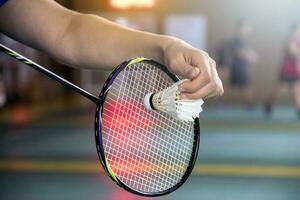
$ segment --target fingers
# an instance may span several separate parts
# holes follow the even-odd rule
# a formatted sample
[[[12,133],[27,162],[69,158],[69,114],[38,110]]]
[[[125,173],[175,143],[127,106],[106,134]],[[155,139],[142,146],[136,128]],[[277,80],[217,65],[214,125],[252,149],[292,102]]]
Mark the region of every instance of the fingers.
[[[206,72],[200,72],[199,76],[197,78],[186,81],[182,83],[179,87],[180,92],[191,93],[197,92],[198,90],[211,82],[210,77],[210,73]]]
[[[198,75],[200,71],[199,68],[192,67],[192,66],[187,65],[183,67],[184,69],[182,73],[181,72],[181,76],[182,76],[188,79],[195,79]]]
[[[206,96],[211,94],[214,89],[213,85],[207,85],[205,86],[199,90],[193,93],[181,93],[181,97],[184,99],[194,99],[205,98]]]
[[[199,75],[200,69],[196,67],[194,67],[188,64],[184,63],[182,63],[180,67],[175,67],[172,71],[176,74],[181,76],[187,79],[194,79]],[[178,63],[175,64],[178,65]]]
[[[218,75],[217,69],[216,68],[216,64],[214,60],[212,58],[211,60],[212,81],[213,82],[209,83],[213,85],[213,89],[210,94],[206,94],[208,95],[204,97],[207,98],[209,98],[217,96],[219,96],[223,95],[224,91],[222,82]]]
[[[224,91],[223,88],[222,83],[219,77],[216,69],[216,65],[214,60],[208,57],[209,58],[205,58],[205,62],[201,62],[203,63],[200,67],[200,73],[198,77],[192,80],[182,83],[179,89],[180,89],[182,98],[191,99],[196,99],[203,98],[205,99],[213,97],[222,95]]]
[[[186,81],[180,85],[179,90],[182,92],[189,93],[193,93],[198,91],[198,90],[206,85],[211,82],[211,71],[209,57],[203,56],[203,58],[196,63],[195,64],[199,66],[198,69],[200,69],[200,73],[198,77],[195,78],[188,81]]]
[[[222,88],[218,89],[214,92],[213,92],[210,94],[204,97],[204,99],[214,98],[213,97],[224,95],[223,94],[224,92],[223,85]],[[221,79],[219,79],[219,84],[222,85]]]

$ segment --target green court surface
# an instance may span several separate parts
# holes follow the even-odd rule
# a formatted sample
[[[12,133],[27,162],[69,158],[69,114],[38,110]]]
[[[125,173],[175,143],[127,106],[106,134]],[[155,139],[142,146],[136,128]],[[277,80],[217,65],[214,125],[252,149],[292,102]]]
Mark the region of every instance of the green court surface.
[[[249,112],[241,108],[234,107],[218,108],[208,107],[201,117],[201,141],[199,155],[195,169],[189,180],[180,189],[169,195],[155,199],[179,200],[184,199],[223,200],[300,200],[300,123],[291,107],[281,107],[276,109],[271,119],[265,120],[260,109],[255,109]],[[85,111],[74,111],[70,111],[49,113],[27,125],[18,127],[0,122],[0,199],[10,200],[28,199],[32,200],[65,199],[125,200],[145,199],[127,193],[117,187],[104,175],[100,164],[97,159],[97,155],[94,143],[93,120],[93,114]]]

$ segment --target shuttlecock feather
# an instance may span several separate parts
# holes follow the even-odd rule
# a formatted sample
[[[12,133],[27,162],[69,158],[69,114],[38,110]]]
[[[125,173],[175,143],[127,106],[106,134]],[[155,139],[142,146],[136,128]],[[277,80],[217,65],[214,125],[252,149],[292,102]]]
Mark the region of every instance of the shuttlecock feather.
[[[186,99],[182,99],[179,92],[178,87],[182,82],[186,81],[187,80],[183,80],[177,82],[169,87],[159,92],[155,93],[150,93],[145,96],[144,103],[145,107],[149,110],[155,110],[167,113],[177,119],[185,121],[194,121],[195,118],[199,116],[199,115],[202,111],[202,104],[204,103],[202,99],[192,100]]]

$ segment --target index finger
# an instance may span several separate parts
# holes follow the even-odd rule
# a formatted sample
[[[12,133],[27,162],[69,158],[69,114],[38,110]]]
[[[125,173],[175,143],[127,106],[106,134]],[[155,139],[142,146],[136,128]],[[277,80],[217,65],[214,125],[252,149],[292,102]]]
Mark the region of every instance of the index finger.
[[[194,79],[183,82],[179,87],[180,92],[191,93],[193,93],[197,91],[209,83],[210,83],[211,79],[211,70],[209,66],[209,62],[207,63],[208,67],[207,66],[203,67],[201,67],[199,75]]]

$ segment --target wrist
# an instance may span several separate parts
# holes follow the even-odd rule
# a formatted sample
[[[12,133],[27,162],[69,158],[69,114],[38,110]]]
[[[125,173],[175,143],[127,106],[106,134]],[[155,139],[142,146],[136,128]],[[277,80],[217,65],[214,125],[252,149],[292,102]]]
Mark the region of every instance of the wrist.
[[[177,42],[179,42],[179,39],[176,38],[171,36],[161,35],[157,35],[157,40],[155,40],[160,53],[160,58],[156,61],[158,61],[165,65],[167,64],[166,61],[167,53],[172,45]]]
[[[168,36],[162,35],[153,35],[155,36],[150,39],[149,44],[154,48],[151,48],[152,53],[150,54],[150,58],[156,61],[162,63],[160,64],[165,64],[165,54],[167,47],[168,46],[170,42],[170,38]]]

